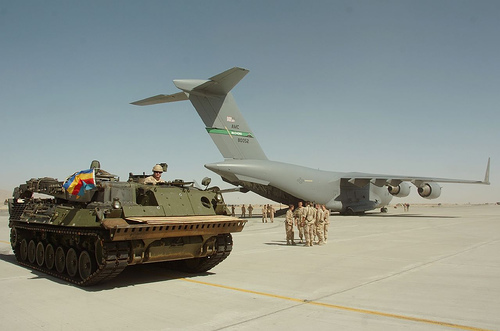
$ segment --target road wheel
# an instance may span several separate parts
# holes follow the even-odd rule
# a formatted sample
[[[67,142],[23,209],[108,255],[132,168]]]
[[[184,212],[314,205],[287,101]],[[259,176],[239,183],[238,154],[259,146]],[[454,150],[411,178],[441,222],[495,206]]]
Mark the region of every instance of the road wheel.
[[[66,256],[66,267],[68,274],[72,277],[73,277],[77,274],[78,270],[78,256],[75,250],[76,249],[70,248],[67,253]]]
[[[56,249],[55,256],[55,265],[57,272],[62,273],[64,272],[65,268],[65,257],[66,255],[63,248],[60,246]]]
[[[21,241],[20,250],[20,257],[23,262],[27,260],[28,252],[28,245],[26,239],[24,239]]]
[[[85,280],[91,276],[95,268],[93,266],[95,265],[92,260],[88,252],[84,250],[84,251],[81,252],[78,262],[78,267],[80,276],[82,280]]]
[[[30,240],[29,244],[28,245],[28,260],[30,263],[34,263],[36,259],[36,245],[34,241],[35,240]]]
[[[38,265],[40,267],[44,265],[45,253],[44,245],[41,241],[37,243],[36,250],[36,261]]]
[[[45,263],[46,267],[50,270],[53,269],[55,261],[55,253],[52,244],[48,244],[45,249]]]
[[[16,228],[12,227],[14,228],[11,229],[10,238],[12,249],[15,252],[16,247],[18,243],[18,239],[19,240]]]

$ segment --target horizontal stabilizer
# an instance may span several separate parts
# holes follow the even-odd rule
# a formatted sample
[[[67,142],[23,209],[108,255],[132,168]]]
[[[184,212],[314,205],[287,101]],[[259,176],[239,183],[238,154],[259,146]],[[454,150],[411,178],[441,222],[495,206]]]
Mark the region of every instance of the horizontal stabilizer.
[[[151,97],[137,101],[130,103],[132,104],[141,106],[158,104],[163,103],[179,101],[188,100],[188,96],[183,92],[180,92],[175,94],[167,95],[162,94]]]
[[[249,71],[249,70],[237,67],[234,67],[210,78],[206,81],[202,80],[192,80],[188,79],[174,80],[176,87],[188,93],[193,92],[201,94],[206,94],[225,95],[229,93],[235,85],[241,81]]]

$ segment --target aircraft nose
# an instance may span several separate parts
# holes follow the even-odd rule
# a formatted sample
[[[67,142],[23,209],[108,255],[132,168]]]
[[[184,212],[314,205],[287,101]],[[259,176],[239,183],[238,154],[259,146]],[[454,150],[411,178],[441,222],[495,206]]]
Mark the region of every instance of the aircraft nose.
[[[218,170],[219,169],[219,165],[217,164],[205,164],[204,166],[208,169],[214,171]]]
[[[230,170],[226,165],[215,163],[211,164],[205,164],[205,167],[210,170],[216,173],[221,175],[223,174],[227,174]]]

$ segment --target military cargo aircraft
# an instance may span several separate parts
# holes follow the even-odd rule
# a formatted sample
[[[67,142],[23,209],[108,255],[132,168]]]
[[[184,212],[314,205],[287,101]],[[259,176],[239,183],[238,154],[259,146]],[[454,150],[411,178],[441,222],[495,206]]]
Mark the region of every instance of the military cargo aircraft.
[[[139,106],[186,100],[190,101],[205,124],[206,130],[224,157],[224,161],[204,165],[205,167],[221,176],[224,181],[236,186],[235,190],[243,192],[252,191],[264,197],[280,203],[297,205],[297,201],[311,201],[322,204],[332,211],[347,214],[361,213],[378,208],[383,212],[387,211],[386,207],[393,197],[404,197],[409,196],[411,185],[416,186],[419,196],[428,199],[434,199],[440,197],[441,189],[438,183],[489,184],[490,159],[488,159],[485,177],[483,181],[409,176],[401,176],[351,172],[341,172],[325,171],[269,160],[238,108],[230,90],[250,71],[237,66],[205,80],[197,80],[185,79],[172,81],[183,92],[167,95],[158,95],[131,103]]]

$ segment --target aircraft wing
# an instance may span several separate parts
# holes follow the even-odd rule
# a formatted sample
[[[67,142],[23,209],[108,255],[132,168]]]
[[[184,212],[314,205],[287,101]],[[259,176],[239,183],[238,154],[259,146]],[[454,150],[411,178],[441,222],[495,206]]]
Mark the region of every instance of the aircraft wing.
[[[461,179],[439,178],[429,177],[407,176],[385,175],[361,173],[346,173],[341,177],[350,183],[360,187],[362,187],[370,183],[380,187],[387,185],[396,186],[404,182],[410,182],[416,186],[419,187],[427,183],[435,182],[438,183],[450,183],[473,184],[482,184],[489,185],[490,159],[488,161],[484,180],[467,180]]]

